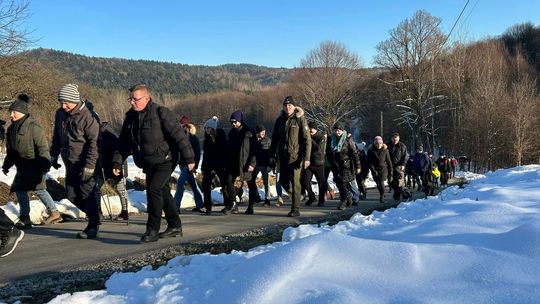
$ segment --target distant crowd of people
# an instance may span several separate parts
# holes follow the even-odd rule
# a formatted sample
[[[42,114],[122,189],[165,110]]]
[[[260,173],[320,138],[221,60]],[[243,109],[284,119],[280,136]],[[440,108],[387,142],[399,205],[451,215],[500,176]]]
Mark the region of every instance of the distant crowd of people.
[[[82,99],[77,84],[66,84],[59,89],[57,97],[60,107],[56,112],[52,142],[49,148],[42,128],[28,111],[29,96],[21,93],[9,108],[11,123],[6,132],[5,140],[7,153],[1,169],[6,176],[13,165],[17,170],[11,189],[16,194],[20,207],[19,222],[13,223],[0,208],[1,257],[10,255],[24,235],[24,230],[32,227],[28,192],[33,191],[46,206],[49,214],[43,224],[53,224],[63,220],[51,196],[46,190],[45,175],[51,167],[60,168],[59,156],[65,166],[65,185],[67,198],[88,216],[87,226],[76,235],[82,239],[93,239],[99,236],[101,196],[100,189],[105,182],[111,185],[120,198],[122,210],[114,219],[125,221],[129,220],[124,162],[131,155],[135,163],[146,175],[147,213],[146,231],[141,237],[141,242],[154,242],[162,238],[182,236],[183,232],[179,212],[186,181],[194,191],[195,207],[191,210],[211,216],[213,206],[211,191],[217,179],[222,188],[224,208],[219,211],[225,215],[239,212],[237,197],[245,181],[249,189],[249,201],[244,213],[250,215],[255,213],[255,204],[263,200],[259,197],[257,178],[261,174],[264,187],[264,206],[270,206],[269,173],[276,172],[277,206],[283,205],[283,189],[289,194],[292,202],[289,217],[300,217],[300,204],[304,195],[307,199],[304,204],[324,207],[329,191],[328,179],[330,172],[339,191],[339,211],[356,205],[367,197],[366,182],[370,172],[377,186],[380,203],[385,201],[385,181],[393,191],[393,200],[410,199],[409,188],[417,186],[429,196],[437,182],[433,170],[438,167],[441,185],[446,184],[456,167],[455,159],[442,157],[436,162],[418,145],[415,156],[409,157],[406,145],[400,141],[400,134],[394,133],[386,145],[381,136],[376,136],[370,146],[355,143],[347,129],[341,122],[335,123],[330,133],[326,133],[316,122],[307,120],[303,111],[290,95],[283,100],[283,107],[273,126],[271,137],[267,136],[265,125],[259,124],[253,129],[246,124],[243,112],[235,111],[229,117],[231,128],[227,135],[215,116],[205,121],[202,148],[196,133],[196,128],[185,114],[179,119],[167,108],[154,102],[146,85],[138,84],[129,89],[130,110],[126,113],[120,134],[116,134],[108,122],[101,122],[90,101]],[[177,164],[181,167],[176,192],[172,197],[169,180]],[[202,175],[202,196],[199,192],[195,173],[200,162]],[[318,182],[318,198],[312,188],[312,177]],[[163,213],[168,227],[159,233]]]

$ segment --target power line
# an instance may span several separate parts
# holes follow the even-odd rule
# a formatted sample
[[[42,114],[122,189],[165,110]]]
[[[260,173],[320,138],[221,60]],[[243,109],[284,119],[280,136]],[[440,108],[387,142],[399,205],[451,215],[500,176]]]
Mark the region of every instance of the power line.
[[[448,40],[450,36],[457,24],[459,20],[463,14],[470,1],[471,0],[467,0],[464,6],[459,15],[454,23],[445,40],[445,44]]]

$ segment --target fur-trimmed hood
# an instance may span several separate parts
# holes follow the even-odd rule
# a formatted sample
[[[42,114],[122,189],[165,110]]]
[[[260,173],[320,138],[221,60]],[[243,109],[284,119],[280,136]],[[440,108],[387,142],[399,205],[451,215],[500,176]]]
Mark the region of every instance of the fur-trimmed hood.
[[[388,147],[387,145],[383,143],[383,144],[380,150],[385,150],[389,148]],[[375,146],[375,144],[371,144],[369,148],[369,149],[378,150]]]
[[[188,133],[194,135],[196,135],[196,132],[197,130],[194,124],[189,123],[187,126]]]
[[[300,118],[304,116],[305,114],[304,110],[301,108],[297,106],[296,106],[294,111],[294,115],[298,118]],[[282,109],[280,113],[281,116],[286,117],[287,117],[287,113]]]

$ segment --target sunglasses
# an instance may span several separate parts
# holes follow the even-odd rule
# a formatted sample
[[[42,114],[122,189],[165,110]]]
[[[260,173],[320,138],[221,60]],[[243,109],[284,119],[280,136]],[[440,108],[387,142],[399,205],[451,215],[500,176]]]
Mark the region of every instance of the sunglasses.
[[[233,124],[239,123],[239,121],[235,120],[231,120],[230,123]]]

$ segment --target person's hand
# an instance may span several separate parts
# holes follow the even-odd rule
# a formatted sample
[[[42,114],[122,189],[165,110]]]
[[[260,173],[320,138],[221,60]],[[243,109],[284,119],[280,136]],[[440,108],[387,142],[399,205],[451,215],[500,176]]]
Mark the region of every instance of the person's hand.
[[[310,165],[310,161],[304,161],[304,169],[307,169]]]
[[[255,168],[251,165],[249,165],[248,168],[248,172],[253,172]]]
[[[90,168],[84,168],[81,177],[82,181],[88,181],[92,177],[94,173],[94,169]]]
[[[359,169],[356,169],[356,175],[357,175],[361,173],[361,168],[357,168]]]
[[[4,168],[3,167],[2,172],[6,175],[6,177],[9,171],[9,169]]]
[[[121,169],[113,168],[112,171],[113,175],[118,176],[120,176],[122,170]]]
[[[187,165],[188,171],[191,172],[193,171],[195,167],[195,163],[190,163],[188,164]]]

